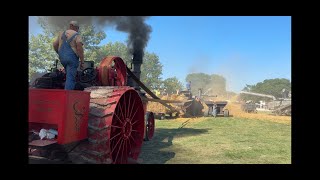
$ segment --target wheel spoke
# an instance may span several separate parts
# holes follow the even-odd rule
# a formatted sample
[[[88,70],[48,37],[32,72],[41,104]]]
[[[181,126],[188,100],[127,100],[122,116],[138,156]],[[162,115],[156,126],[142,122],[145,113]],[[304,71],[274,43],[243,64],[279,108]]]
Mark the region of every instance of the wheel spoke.
[[[133,140],[136,145],[137,143],[133,137],[131,136],[129,137],[133,139],[131,140]]]
[[[126,109],[126,105],[124,105],[124,110],[125,120],[127,118]],[[124,97],[126,97],[126,93],[123,94],[124,98],[123,96],[124,101],[122,102],[126,102],[126,98]]]
[[[139,126],[141,126],[143,122],[143,121],[138,122],[140,123],[135,123],[133,127],[132,125],[132,129],[139,129]]]
[[[112,150],[111,153],[111,155],[116,148],[118,144],[122,138],[119,138],[118,142],[116,144]]]
[[[130,109],[131,95],[133,93],[129,92],[130,93],[129,96],[128,111],[127,115],[128,114],[129,115]],[[131,116],[127,116],[129,117]]]
[[[123,125],[124,123],[117,115],[117,113],[114,113],[115,116],[116,114],[116,116]]]
[[[124,117],[120,103],[120,101],[117,103],[119,104],[119,108],[116,110],[118,110],[119,118],[120,116],[122,120],[125,120],[125,117]]]
[[[128,139],[128,143],[130,148],[130,152],[132,148],[130,141],[130,139]]]
[[[119,107],[119,108],[121,112],[121,114],[124,120],[126,117],[125,118],[122,110],[121,102],[125,102],[120,100],[122,99],[121,97],[118,103]]]
[[[120,162],[122,163],[123,161],[122,162],[123,158],[123,153],[125,149],[125,139],[123,139],[123,143],[121,147],[124,147],[122,149]]]
[[[113,127],[121,129],[123,128],[118,126],[112,125],[110,126]]]
[[[117,136],[121,134],[121,132],[119,132],[119,133],[111,138],[110,137],[110,141]]]
[[[133,110],[135,102],[136,99],[134,97],[134,103],[133,101],[132,107],[130,111],[129,117],[131,117],[131,114]]]
[[[139,106],[136,110],[136,111],[132,117],[131,119],[130,117],[130,121],[132,121],[133,118],[137,112],[139,108]],[[138,119],[136,120],[131,124],[134,125],[137,121],[138,123]]]
[[[123,144],[123,139],[121,138],[122,141],[121,141],[119,150],[118,151],[114,162],[116,163],[117,162],[117,158],[119,154],[121,147],[122,142]]]

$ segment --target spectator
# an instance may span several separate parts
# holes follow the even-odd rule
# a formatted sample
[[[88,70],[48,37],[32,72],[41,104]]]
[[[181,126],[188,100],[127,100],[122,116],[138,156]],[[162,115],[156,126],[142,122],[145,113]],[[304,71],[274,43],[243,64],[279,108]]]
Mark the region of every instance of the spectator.
[[[187,81],[186,87],[188,91],[191,91],[191,81],[189,81],[188,83]]]

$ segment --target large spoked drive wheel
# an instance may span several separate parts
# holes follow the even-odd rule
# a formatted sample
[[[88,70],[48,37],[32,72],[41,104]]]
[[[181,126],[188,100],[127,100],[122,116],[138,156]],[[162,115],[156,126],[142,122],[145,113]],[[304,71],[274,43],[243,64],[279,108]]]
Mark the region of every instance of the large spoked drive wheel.
[[[88,123],[88,138],[89,142],[81,147],[81,157],[89,163],[101,164],[124,164],[128,163],[128,159],[132,159],[137,160],[140,153],[144,134],[144,112],[143,105],[138,93],[133,88],[125,86],[117,87],[94,86],[85,89],[85,91],[91,91],[90,107],[90,111]]]

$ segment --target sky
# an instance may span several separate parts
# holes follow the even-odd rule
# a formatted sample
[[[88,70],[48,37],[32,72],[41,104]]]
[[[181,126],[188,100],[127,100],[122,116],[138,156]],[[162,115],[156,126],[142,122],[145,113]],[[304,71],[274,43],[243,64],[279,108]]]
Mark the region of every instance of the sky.
[[[163,65],[162,72],[162,80],[171,77],[177,77],[184,85],[186,82],[186,76],[191,73],[197,73],[216,74],[221,75],[226,78],[228,91],[239,92],[248,84],[253,85],[266,79],[283,78],[291,80],[291,16],[152,16],[146,20],[146,24],[150,25],[152,29],[148,43],[145,50],[150,53],[154,53],[159,56],[160,63]],[[106,39],[102,41],[101,45],[117,41],[126,43],[128,33],[120,32],[111,27],[102,29],[108,35]],[[37,23],[37,16],[29,16],[29,35],[35,35],[42,33],[42,29]]]

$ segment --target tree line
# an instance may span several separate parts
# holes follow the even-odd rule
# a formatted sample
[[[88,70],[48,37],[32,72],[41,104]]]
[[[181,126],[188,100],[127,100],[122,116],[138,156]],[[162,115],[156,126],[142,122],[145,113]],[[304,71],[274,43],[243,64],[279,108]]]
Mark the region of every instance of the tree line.
[[[276,78],[274,79],[267,79],[262,82],[258,82],[258,83],[253,85],[249,85],[247,84],[243,89],[243,91],[258,93],[262,94],[271,95],[275,97],[276,99],[284,97],[283,96],[283,89],[287,90],[285,91],[287,92],[291,92],[291,84],[290,80],[283,78]],[[251,100],[255,102],[259,102],[260,100],[267,101],[272,101],[272,99],[270,98],[262,97],[251,95],[245,94],[241,94],[240,97],[240,99],[246,101]]]

